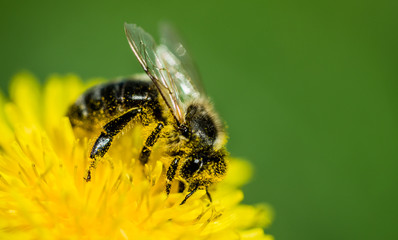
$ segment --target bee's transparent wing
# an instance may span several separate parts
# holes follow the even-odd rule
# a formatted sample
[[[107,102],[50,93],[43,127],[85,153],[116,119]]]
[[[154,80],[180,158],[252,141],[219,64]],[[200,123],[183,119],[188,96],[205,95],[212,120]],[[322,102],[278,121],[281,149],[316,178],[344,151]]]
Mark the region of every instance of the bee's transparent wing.
[[[188,52],[184,46],[186,46],[180,37],[178,33],[172,25],[168,23],[163,23],[160,25],[161,43],[162,45],[166,46],[169,51],[178,59],[178,63],[175,67],[185,78],[182,82],[189,82],[202,96],[206,95],[203,87],[199,73],[194,62]]]
[[[174,115],[177,121],[183,124],[184,120],[185,110],[181,102],[177,99],[176,92],[177,92],[175,83],[174,83],[172,74],[165,65],[163,60],[159,57],[157,51],[158,47],[152,37],[141,28],[134,24],[129,24],[125,23],[125,32],[129,43],[134,53],[144,70],[155,84],[163,97],[166,103]]]
[[[181,59],[174,54],[165,44],[157,45],[151,36],[142,29],[134,24],[125,24],[125,31],[130,45],[134,53],[138,59],[144,70],[156,85],[158,88],[164,99],[176,118],[180,123],[184,123],[185,119],[184,117],[188,103],[200,97],[201,93],[200,92],[193,82],[189,72],[184,67]]]

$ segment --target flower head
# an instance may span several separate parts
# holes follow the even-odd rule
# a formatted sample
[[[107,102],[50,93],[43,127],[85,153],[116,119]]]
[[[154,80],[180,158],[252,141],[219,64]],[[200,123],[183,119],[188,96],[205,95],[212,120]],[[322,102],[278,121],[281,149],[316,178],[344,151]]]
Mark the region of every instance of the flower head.
[[[173,193],[167,196],[165,192],[165,169],[162,151],[154,151],[151,162],[143,166],[137,159],[142,141],[141,133],[142,129],[135,127],[116,140],[108,154],[99,163],[91,182],[86,182],[84,178],[89,162],[89,154],[93,139],[89,136],[77,138],[65,114],[69,105],[90,85],[102,80],[98,79],[85,84],[75,75],[63,77],[51,76],[43,89],[30,73],[20,73],[13,79],[10,89],[10,100],[6,100],[2,95],[0,99],[0,196],[0,239],[272,239],[272,236],[264,234],[263,229],[271,222],[271,212],[266,205],[253,206],[240,204],[243,194],[239,187],[247,181],[250,174],[250,165],[246,162],[235,159],[229,159],[230,165],[226,179],[211,189],[212,201],[207,198],[205,190],[199,190],[185,204],[179,205],[184,197],[184,193]]]

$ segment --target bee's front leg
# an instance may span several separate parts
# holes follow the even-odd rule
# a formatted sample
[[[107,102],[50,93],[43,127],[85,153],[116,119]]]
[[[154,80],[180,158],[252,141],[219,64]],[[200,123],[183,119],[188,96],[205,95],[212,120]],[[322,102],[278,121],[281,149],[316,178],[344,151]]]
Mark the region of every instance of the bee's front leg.
[[[189,193],[185,196],[184,200],[179,204],[182,205],[189,199],[187,198],[189,198],[198,190],[199,186],[199,184],[193,184],[195,185],[190,185],[188,191]]]

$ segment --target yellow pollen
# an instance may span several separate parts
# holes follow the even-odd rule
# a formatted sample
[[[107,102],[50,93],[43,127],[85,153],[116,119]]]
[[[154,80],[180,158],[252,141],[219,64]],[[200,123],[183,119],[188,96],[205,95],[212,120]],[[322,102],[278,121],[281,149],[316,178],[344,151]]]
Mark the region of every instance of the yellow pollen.
[[[265,234],[263,229],[272,222],[272,210],[264,204],[254,206],[242,204],[243,194],[239,188],[249,180],[251,167],[247,162],[229,157],[230,166],[226,179],[210,188],[212,203],[206,196],[206,190],[198,190],[185,204],[179,205],[187,193],[171,193],[168,197],[165,192],[165,172],[167,168],[160,147],[155,147],[150,161],[144,166],[137,160],[143,140],[139,127],[130,129],[114,142],[110,150],[98,164],[91,182],[86,182],[83,178],[90,163],[89,155],[94,139],[91,137],[77,138],[65,114],[69,105],[88,87],[103,80],[94,79],[85,83],[75,75],[59,76],[50,76],[43,88],[31,73],[23,72],[16,75],[12,80],[10,88],[10,99],[0,95],[0,178],[0,239],[191,239],[274,239],[271,235]]]

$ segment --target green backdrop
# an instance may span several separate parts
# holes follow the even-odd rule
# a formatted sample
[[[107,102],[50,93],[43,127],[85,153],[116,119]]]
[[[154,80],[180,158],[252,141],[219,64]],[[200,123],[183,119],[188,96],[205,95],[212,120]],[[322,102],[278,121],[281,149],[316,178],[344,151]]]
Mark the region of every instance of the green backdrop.
[[[228,147],[232,155],[246,158],[254,164],[255,174],[253,181],[245,188],[245,203],[267,202],[274,207],[276,214],[275,222],[268,231],[279,240],[292,239],[394,239],[398,233],[398,173],[397,153],[398,139],[397,57],[398,1],[296,1],[292,0],[236,1],[153,1],[107,1],[106,5],[98,1],[73,1],[2,1],[0,11],[1,86],[5,89],[11,76],[22,69],[27,69],[42,79],[52,73],[76,73],[84,78],[97,77],[113,78],[142,71],[128,46],[123,30],[123,22],[137,23],[156,36],[159,21],[168,20],[174,23],[182,33],[199,67],[206,88],[218,111],[229,126],[230,139]]]

